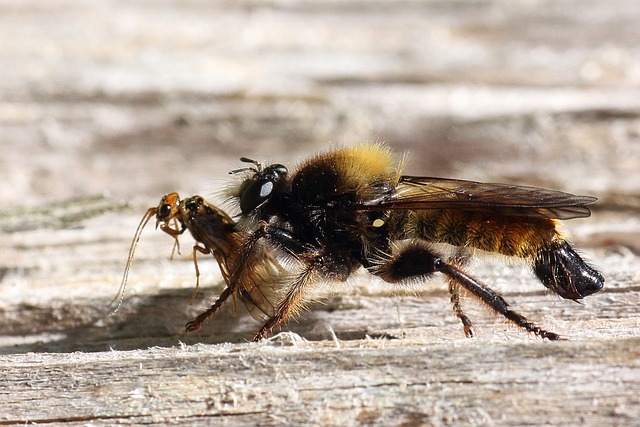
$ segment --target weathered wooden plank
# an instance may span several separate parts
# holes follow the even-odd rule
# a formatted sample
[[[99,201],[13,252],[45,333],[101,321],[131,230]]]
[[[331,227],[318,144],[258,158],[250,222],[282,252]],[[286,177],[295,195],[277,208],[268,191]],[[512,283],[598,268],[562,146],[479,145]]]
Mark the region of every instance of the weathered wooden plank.
[[[340,342],[287,341],[292,337],[286,334],[270,342],[255,344],[199,345],[180,348],[139,350],[127,352],[69,353],[62,358],[54,354],[14,356],[4,362],[3,424],[29,422],[106,425],[118,422],[137,424],[180,424],[204,425],[211,423],[253,424],[257,425],[302,424],[346,425],[350,424],[397,425],[490,424],[537,425],[542,421],[559,425],[627,425],[635,423],[640,414],[637,391],[640,386],[638,338],[596,340],[588,342],[538,342],[517,343],[500,340],[457,340],[442,342],[411,340],[364,340]]]
[[[583,306],[546,295],[527,271],[499,264],[479,264],[475,270],[488,283],[494,283],[516,307],[538,322],[572,339],[554,344],[530,337],[480,310],[469,310],[477,325],[478,339],[464,339],[460,325],[450,311],[447,292],[435,285],[419,295],[395,298],[361,279],[308,312],[300,322],[286,327],[301,335],[284,334],[267,343],[246,344],[258,325],[239,306],[237,319],[230,306],[197,335],[184,335],[182,325],[197,308],[187,306],[193,287],[193,265],[188,258],[167,261],[172,240],[150,230],[144,237],[127,298],[117,316],[109,318],[108,300],[114,296],[125,250],[103,261],[90,255],[102,253],[107,234],[125,249],[130,232],[110,233],[124,216],[103,213],[85,227],[52,234],[64,242],[53,249],[26,232],[11,234],[12,239],[22,235],[23,246],[12,250],[27,252],[26,259],[39,259],[46,251],[68,264],[43,272],[34,266],[20,285],[20,270],[7,271],[3,284],[14,283],[18,293],[2,302],[1,321],[4,333],[1,349],[3,395],[0,422],[11,424],[23,422],[108,425],[114,423],[203,425],[213,423],[274,425],[310,423],[332,425],[359,424],[538,424],[540,420],[553,424],[625,425],[639,417],[637,390],[639,385],[637,259],[625,252],[599,252],[610,285],[606,294],[588,298]],[[211,262],[205,262],[202,295],[212,296],[216,291],[207,286],[214,282]],[[92,259],[81,274],[69,278],[69,265],[80,268],[87,259]],[[73,255],[82,252],[86,258],[74,261]],[[38,293],[60,293],[52,298]]]

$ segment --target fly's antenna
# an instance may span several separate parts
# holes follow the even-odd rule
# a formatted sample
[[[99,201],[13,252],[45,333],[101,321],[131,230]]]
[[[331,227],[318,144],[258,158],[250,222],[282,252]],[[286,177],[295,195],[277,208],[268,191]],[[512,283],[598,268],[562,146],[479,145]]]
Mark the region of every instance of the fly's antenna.
[[[149,208],[141,220],[137,228],[129,250],[128,258],[118,293],[110,303],[112,306],[117,300],[118,302],[116,307],[108,317],[114,316],[121,306],[123,301],[126,287],[136,248],[140,239],[141,233],[144,228],[152,217],[156,215],[159,209],[155,208]]]
[[[248,171],[252,171],[256,173],[260,172],[262,169],[262,165],[257,161],[246,157],[242,157],[241,156],[240,161],[254,165],[254,166],[245,167],[243,168],[235,169],[229,172],[229,174],[236,174]]]

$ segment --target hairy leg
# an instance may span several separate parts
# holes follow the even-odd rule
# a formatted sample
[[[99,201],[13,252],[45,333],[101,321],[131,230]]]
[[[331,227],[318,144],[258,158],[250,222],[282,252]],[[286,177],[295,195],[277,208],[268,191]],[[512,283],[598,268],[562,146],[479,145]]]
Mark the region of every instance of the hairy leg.
[[[424,244],[414,242],[402,248],[397,253],[380,260],[372,261],[372,266],[369,270],[387,282],[396,283],[413,279],[426,279],[438,272],[444,274],[448,279],[454,313],[459,317],[463,324],[466,336],[473,336],[472,323],[460,308],[459,294],[460,287],[464,289],[485,304],[495,312],[518,326],[543,338],[554,340],[560,339],[559,335],[545,330],[530,322],[523,316],[512,310],[508,304],[499,294],[467,274],[461,269],[450,263],[445,262],[441,256]]]
[[[258,341],[268,336],[272,329],[303,309],[305,302],[304,297],[309,285],[314,282],[314,265],[310,264],[288,287],[289,289],[283,301],[278,306],[275,315],[268,319],[258,332],[254,335],[254,341]]]
[[[187,332],[194,332],[200,329],[211,317],[217,313],[228,298],[234,294],[240,283],[241,276],[245,268],[247,268],[257,242],[263,237],[261,229],[250,235],[245,242],[242,253],[239,258],[239,262],[234,270],[230,275],[226,287],[215,302],[208,309],[186,324],[185,328]],[[194,255],[196,250],[194,246]]]

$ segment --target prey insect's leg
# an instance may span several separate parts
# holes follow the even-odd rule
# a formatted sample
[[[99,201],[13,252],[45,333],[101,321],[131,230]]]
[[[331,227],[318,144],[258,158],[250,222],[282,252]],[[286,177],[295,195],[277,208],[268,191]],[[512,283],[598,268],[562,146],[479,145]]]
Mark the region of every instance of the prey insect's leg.
[[[225,263],[220,264],[227,285],[216,301],[208,309],[186,324],[185,328],[187,332],[194,332],[200,329],[204,323],[217,313],[225,301],[236,291],[239,286],[246,268],[250,268],[251,258],[254,254],[256,245],[260,239],[264,237],[264,227],[262,227],[248,237],[245,241],[238,262],[233,271],[227,274],[222,266],[227,264]]]
[[[547,331],[530,322],[523,316],[511,309],[506,301],[497,293],[470,276],[460,269],[446,262],[429,248],[419,244],[413,244],[404,248],[397,254],[391,256],[381,263],[380,262],[369,270],[387,282],[394,283],[407,279],[419,277],[428,277],[437,272],[442,273],[488,306],[493,310],[518,326],[541,337],[551,340],[559,340],[560,336],[552,332]],[[470,325],[465,324],[464,315],[461,319],[465,328]]]
[[[162,231],[171,236],[175,238],[181,234],[186,230],[186,226],[180,227],[179,227],[177,222],[174,222],[174,226],[173,227],[165,223],[160,224],[159,227]]]
[[[200,273],[197,260],[197,251],[205,255],[211,253],[211,250],[205,247],[202,247],[197,244],[193,246],[193,259],[196,277],[196,285],[193,294],[192,293],[190,304],[193,304],[199,288],[199,281]]]
[[[176,218],[174,218],[173,226],[166,223],[160,225],[161,230],[174,238],[174,245],[172,249],[171,258],[172,260],[176,250],[179,255],[180,253],[180,246],[178,236],[186,230],[186,226],[180,227]],[[201,246],[196,243],[193,247],[193,257],[196,279],[196,283],[195,288],[190,300],[190,304],[193,304],[197,295],[199,288],[199,283],[200,273],[197,258],[197,251],[205,255],[213,252],[205,246]]]
[[[180,228],[177,221],[176,222],[174,217],[174,225],[173,227],[165,223],[160,225],[160,229],[167,234],[173,237],[175,240],[171,255],[172,259],[177,248],[178,255],[180,253],[180,249],[178,236],[186,230],[186,227]],[[211,253],[211,250],[206,247],[199,246],[197,243],[193,247],[193,256],[196,278],[196,284],[195,289],[191,297],[190,304],[193,304],[199,288],[199,280],[200,274],[197,259],[197,251],[205,255]]]
[[[176,218],[173,218],[173,227],[166,222],[159,225],[159,229],[174,238],[174,243],[171,254],[170,259],[173,259],[175,253],[180,254],[180,245],[178,237],[181,234],[186,230],[185,226],[180,227],[178,222]]]
[[[180,250],[180,246],[179,239],[176,237],[183,232],[184,232],[185,228],[180,229],[179,224],[177,218],[173,218],[173,228],[165,224],[161,226],[162,231],[173,236],[174,238],[174,243],[171,254],[170,259],[173,259],[174,255],[177,252],[181,256]]]

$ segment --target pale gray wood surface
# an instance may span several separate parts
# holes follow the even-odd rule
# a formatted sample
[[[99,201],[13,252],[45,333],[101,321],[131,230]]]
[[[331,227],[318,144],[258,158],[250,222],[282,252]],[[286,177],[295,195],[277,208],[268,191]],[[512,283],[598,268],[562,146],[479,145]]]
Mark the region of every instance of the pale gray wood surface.
[[[640,185],[640,5],[635,1],[279,2],[92,2],[56,1],[0,4],[0,177],[0,227],[2,231],[0,273],[0,426],[32,422],[71,425],[153,424],[230,425],[637,425],[640,417],[639,293]],[[397,297],[362,275],[318,303],[271,342],[247,343],[259,325],[240,306],[229,306],[198,334],[184,334],[183,324],[215,298],[223,282],[212,259],[201,258],[202,286],[194,305],[188,305],[194,284],[189,238],[182,238],[182,254],[170,260],[172,240],[151,227],[143,234],[122,308],[109,318],[135,228],[144,211],[168,192],[200,193],[215,203],[240,155],[290,164],[332,144],[384,139],[399,152],[411,151],[407,173],[532,184],[600,197],[592,218],[566,222],[574,242],[607,276],[607,292],[586,299],[581,305],[549,295],[526,268],[486,258],[473,263],[473,272],[530,319],[570,339],[556,344],[529,337],[468,301],[478,338],[465,339],[441,281]]]

